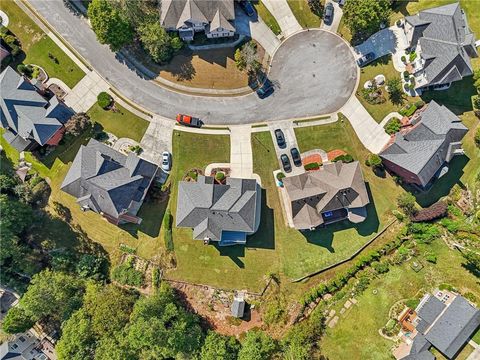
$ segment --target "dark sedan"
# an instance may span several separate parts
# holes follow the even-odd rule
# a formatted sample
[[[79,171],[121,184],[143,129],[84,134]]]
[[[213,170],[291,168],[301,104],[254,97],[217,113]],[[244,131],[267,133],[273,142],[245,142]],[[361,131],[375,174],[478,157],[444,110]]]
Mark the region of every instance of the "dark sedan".
[[[284,148],[286,147],[286,143],[284,135],[281,129],[276,129],[275,132],[275,136],[277,143],[280,148]]]
[[[274,88],[270,81],[266,81],[256,92],[259,98],[262,99],[266,98],[274,92]]]
[[[324,18],[324,23],[328,25],[331,25],[333,21],[334,12],[334,8],[333,4],[329,2],[325,7]]]
[[[373,52],[369,52],[371,53],[368,53],[357,60],[357,63],[359,67],[362,67],[368,64],[374,60],[375,59],[375,55]]]
[[[290,151],[294,165],[298,167],[302,165],[302,162],[300,154],[297,148],[292,148]]]
[[[281,156],[281,160],[284,171],[288,173],[292,171],[292,169],[290,161],[287,155],[286,154],[282,154]]]

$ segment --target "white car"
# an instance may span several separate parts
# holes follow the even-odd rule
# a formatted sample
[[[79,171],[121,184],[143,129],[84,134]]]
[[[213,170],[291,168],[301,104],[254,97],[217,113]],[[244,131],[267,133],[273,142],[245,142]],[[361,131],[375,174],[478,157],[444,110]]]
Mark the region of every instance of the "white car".
[[[171,168],[171,155],[169,152],[165,151],[162,154],[162,162],[161,166],[162,170],[167,171],[169,171]]]

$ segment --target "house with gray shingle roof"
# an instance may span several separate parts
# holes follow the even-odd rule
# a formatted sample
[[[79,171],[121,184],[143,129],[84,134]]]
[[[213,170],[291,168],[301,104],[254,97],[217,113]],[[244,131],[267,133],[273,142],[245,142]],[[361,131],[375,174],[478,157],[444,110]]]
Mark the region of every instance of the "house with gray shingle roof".
[[[440,291],[436,295],[426,294],[420,302],[415,311],[417,313],[416,328],[412,335],[414,336],[410,349],[410,353],[407,357],[402,357],[402,360],[411,360],[436,359],[429,350],[432,346],[440,352],[448,359],[454,359],[475,332],[480,327],[480,310],[467,301],[464,297],[448,292],[448,295]]]
[[[0,114],[1,126],[6,130],[4,137],[9,143],[19,151],[31,150],[38,146],[51,145],[58,145],[64,133],[64,123],[73,115],[73,111],[58,100],[55,96],[49,101],[37,92],[37,88],[33,85],[25,78],[14,71],[11,67],[7,67],[0,75]]]
[[[199,176],[196,182],[189,182],[183,181],[179,183],[176,216],[176,226],[193,228],[193,239],[198,240],[219,242],[219,246],[225,246],[246,243],[246,237],[256,232],[260,224],[261,206],[261,189],[255,179],[226,178],[226,184],[218,184],[212,176]]]
[[[470,58],[479,56],[475,44],[475,35],[468,26],[467,17],[458,2],[438,7],[424,10],[415,15],[405,17],[404,30],[411,48],[418,54],[417,58],[413,65],[414,70],[416,89],[425,89],[443,86],[473,74],[473,70]]]
[[[140,158],[133,153],[125,155],[91,138],[86,146],[81,146],[61,186],[61,190],[77,198],[77,202],[83,211],[91,210],[101,214],[110,222],[117,225],[130,222],[139,224],[142,219],[136,216],[157,173],[158,166]]]
[[[236,30],[234,24],[235,17],[234,0],[161,0],[161,12],[160,17],[161,25],[170,31],[177,31],[181,39],[185,41],[189,41],[193,40],[195,32],[204,32],[208,38],[229,37],[234,36]]]
[[[325,164],[318,170],[284,178],[283,183],[288,199],[291,214],[295,228],[301,230],[311,229],[334,222],[347,219],[354,223],[365,221],[367,215],[366,206],[370,202],[359,162],[346,163],[338,162]]]
[[[435,102],[431,101],[426,108],[422,109],[416,116],[413,125],[398,133],[385,149],[379,154],[386,168],[390,171],[400,176],[404,182],[418,185],[419,187],[426,188],[437,178],[445,174],[448,170],[448,164],[454,156],[463,154],[461,141],[468,131],[459,118],[446,107]]]

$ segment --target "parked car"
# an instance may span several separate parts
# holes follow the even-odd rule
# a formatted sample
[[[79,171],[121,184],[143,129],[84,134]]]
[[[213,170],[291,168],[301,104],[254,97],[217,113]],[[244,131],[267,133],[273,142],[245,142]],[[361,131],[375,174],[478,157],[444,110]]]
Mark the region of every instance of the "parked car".
[[[284,135],[281,129],[276,129],[274,133],[275,133],[276,140],[278,145],[280,148],[284,148],[286,147],[286,143]]]
[[[298,167],[302,165],[302,162],[300,154],[297,148],[295,146],[293,149],[292,147],[290,151],[294,165]]]
[[[255,15],[255,11],[253,5],[249,2],[251,1],[246,0],[240,2],[240,5],[246,14],[250,17],[254,16]]]
[[[330,25],[332,24],[334,15],[334,7],[332,3],[330,1],[325,7],[324,15],[324,19],[323,19],[325,24]]]
[[[282,154],[280,158],[281,158],[281,160],[284,171],[288,173],[292,171],[292,169],[290,161],[287,155],[286,154]]]
[[[166,171],[170,171],[171,167],[171,155],[168,151],[164,151],[162,154],[162,162],[161,166],[162,170]]]
[[[359,67],[362,67],[373,61],[375,59],[375,55],[373,52],[369,52],[371,53],[368,53],[357,60],[357,63]]]
[[[267,80],[257,91],[257,96],[258,94],[259,98],[263,99],[269,96],[270,95],[274,92],[274,90],[273,86],[270,81]]]
[[[203,123],[199,118],[190,116],[189,115],[179,114],[178,114],[176,118],[176,120],[179,124],[187,126],[200,128],[203,124]]]

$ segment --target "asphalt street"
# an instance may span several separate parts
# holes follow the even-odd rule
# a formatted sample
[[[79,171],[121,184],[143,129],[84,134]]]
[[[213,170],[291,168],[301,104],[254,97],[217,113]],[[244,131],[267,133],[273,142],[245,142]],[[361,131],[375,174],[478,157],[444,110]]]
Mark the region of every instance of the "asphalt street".
[[[173,119],[177,113],[185,113],[200,117],[207,124],[240,124],[314,116],[333,112],[341,108],[349,98],[356,85],[357,70],[352,52],[346,43],[336,35],[320,30],[312,30],[298,33],[289,38],[283,43],[274,56],[269,77],[275,85],[275,91],[268,99],[260,100],[255,93],[239,97],[210,97],[186,95],[163,88],[145,78],[122,60],[106,46],[98,42],[86,19],[77,15],[65,7],[62,0],[29,0],[31,4],[69,44],[89,62],[101,76],[127,98],[156,114]]]

